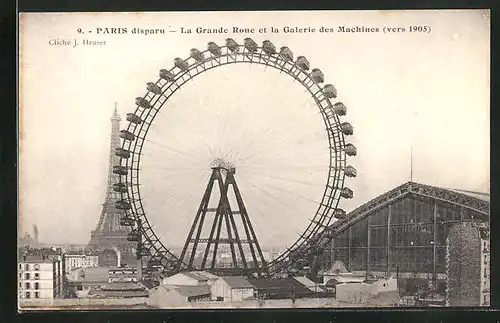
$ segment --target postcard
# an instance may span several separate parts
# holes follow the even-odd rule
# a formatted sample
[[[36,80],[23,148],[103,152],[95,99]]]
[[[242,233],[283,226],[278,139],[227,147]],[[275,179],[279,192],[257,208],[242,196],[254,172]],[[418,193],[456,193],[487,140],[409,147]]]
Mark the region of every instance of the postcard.
[[[20,311],[116,309],[315,308],[385,307],[390,308],[465,306],[489,307],[490,297],[490,149],[490,10],[406,10],[402,11],[314,11],[23,13],[19,14],[19,125],[18,302]]]

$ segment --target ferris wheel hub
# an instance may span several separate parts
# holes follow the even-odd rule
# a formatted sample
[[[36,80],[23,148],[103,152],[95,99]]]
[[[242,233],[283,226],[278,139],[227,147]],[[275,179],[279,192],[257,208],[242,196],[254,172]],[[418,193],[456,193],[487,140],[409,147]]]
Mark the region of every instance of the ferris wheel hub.
[[[210,165],[210,166],[213,170],[215,168],[223,169],[234,174],[235,172],[235,165],[231,162],[226,159],[222,158],[217,158],[215,159],[214,159]]]

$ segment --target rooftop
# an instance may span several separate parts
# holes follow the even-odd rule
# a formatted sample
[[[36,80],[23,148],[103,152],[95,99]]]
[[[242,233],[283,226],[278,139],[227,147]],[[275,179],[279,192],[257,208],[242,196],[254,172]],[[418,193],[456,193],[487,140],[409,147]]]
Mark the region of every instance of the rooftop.
[[[142,280],[140,283],[146,287],[147,289],[151,289],[159,285],[159,283],[153,280],[145,279],[146,280]]]
[[[93,291],[89,294],[96,298],[123,298],[144,297],[149,297],[149,292],[146,290],[123,291],[122,291],[100,290],[95,290]]]
[[[201,285],[197,286],[184,286],[175,288],[179,294],[180,294],[186,297],[198,296],[210,294],[210,289],[208,285]]]
[[[478,199],[488,202],[490,202],[490,193],[480,192],[466,190],[456,189],[446,189],[460,194],[462,194]]]
[[[145,288],[143,285],[133,282],[114,282],[106,284],[105,284],[101,286],[101,289],[107,291],[134,291],[145,290]]]
[[[20,262],[23,263],[52,263],[57,260],[55,258],[51,256],[31,255],[27,255],[24,257],[25,256],[21,256]]]
[[[198,281],[206,281],[212,279],[216,279],[219,277],[207,272],[201,271],[193,271],[191,272],[184,272],[180,273],[190,278],[194,279]]]
[[[415,195],[423,198],[432,199],[441,203],[446,203],[459,206],[472,211],[480,217],[475,220],[488,220],[490,213],[490,202],[489,193],[476,192],[457,189],[448,189],[421,184],[413,182],[408,182],[396,187],[389,191],[382,194],[351,211],[344,220],[338,220],[332,223],[331,227],[332,231],[343,230],[352,224],[364,218],[374,211],[383,206],[411,195]]]
[[[313,292],[311,290],[299,282],[292,278],[248,278],[249,282],[257,289],[263,290],[268,293],[273,292],[281,294],[289,294],[293,292],[296,294],[310,294]]]
[[[92,268],[86,268],[83,272],[84,276],[82,280],[86,282],[108,282],[109,278],[108,274],[109,268],[107,267],[98,267],[94,268],[90,267]]]
[[[220,277],[232,288],[254,288],[254,287],[245,277],[241,276],[226,276],[224,277]]]
[[[310,288],[308,289],[315,292],[318,291],[322,291],[322,290],[317,284],[306,277],[305,276],[302,276],[298,277],[292,277],[301,284],[308,288]]]

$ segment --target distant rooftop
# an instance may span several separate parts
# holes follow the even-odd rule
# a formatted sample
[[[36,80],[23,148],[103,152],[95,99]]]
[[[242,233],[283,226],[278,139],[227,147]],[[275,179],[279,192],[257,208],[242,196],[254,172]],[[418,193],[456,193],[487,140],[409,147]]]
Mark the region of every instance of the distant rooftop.
[[[109,268],[107,267],[98,267],[94,268],[90,267],[91,268],[85,268],[83,272],[84,276],[82,280],[86,282],[108,282],[109,278],[108,273],[109,275]]]
[[[31,255],[26,255],[25,257],[21,255],[20,260],[21,263],[52,263],[57,259],[53,259],[55,258],[51,256]]]
[[[181,273],[188,277],[194,279],[198,281],[204,281],[212,279],[216,279],[219,277],[207,272],[201,271],[194,271],[192,272],[185,272]]]
[[[480,192],[471,191],[467,190],[455,189],[446,189],[457,193],[463,194],[474,198],[475,198],[488,202],[490,202],[490,193]]]
[[[266,291],[267,295],[275,294],[279,294],[283,295],[292,293],[292,292],[298,295],[303,294],[309,294],[313,292],[309,288],[292,278],[248,278],[249,282],[257,289]]]
[[[114,282],[102,285],[100,289],[107,291],[134,291],[145,290],[145,286],[142,286],[144,285],[133,282],[122,281],[118,282]]]
[[[253,289],[254,287],[245,277],[241,276],[227,276],[223,277],[220,277],[232,288],[251,288]]]
[[[292,278],[294,279],[306,287],[310,290],[314,292],[320,292],[324,290],[317,285],[319,284],[317,284],[306,277],[304,276],[298,276]]]
[[[210,294],[210,289],[208,285],[200,285],[198,286],[184,286],[175,288],[176,291],[180,294],[186,297],[188,297],[206,295]]]

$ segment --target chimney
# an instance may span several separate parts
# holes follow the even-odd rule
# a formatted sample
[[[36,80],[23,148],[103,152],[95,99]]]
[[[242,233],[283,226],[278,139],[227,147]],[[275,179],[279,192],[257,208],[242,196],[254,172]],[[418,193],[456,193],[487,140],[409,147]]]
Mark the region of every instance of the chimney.
[[[121,265],[121,253],[119,249],[115,247],[113,247],[113,248],[117,255],[117,267],[119,267],[120,269]]]
[[[138,257],[137,262],[137,279],[139,282],[142,281],[143,277],[142,266],[142,257]]]

